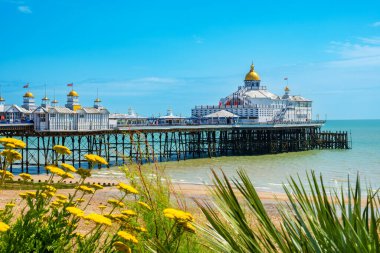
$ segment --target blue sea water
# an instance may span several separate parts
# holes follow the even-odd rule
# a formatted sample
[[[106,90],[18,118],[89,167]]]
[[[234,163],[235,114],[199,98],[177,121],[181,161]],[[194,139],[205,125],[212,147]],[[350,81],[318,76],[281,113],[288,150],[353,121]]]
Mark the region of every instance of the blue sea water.
[[[210,183],[210,169],[221,169],[229,176],[236,176],[236,170],[240,168],[246,170],[249,176],[259,190],[265,191],[282,192],[282,184],[287,182],[288,177],[300,175],[302,181],[306,180],[305,175],[307,171],[315,170],[318,174],[322,173],[324,179],[327,184],[332,187],[346,184],[348,175],[351,179],[355,179],[358,173],[363,183],[376,188],[380,188],[380,120],[329,120],[321,130],[330,131],[339,131],[341,130],[351,132],[352,142],[352,149],[348,150],[318,150],[270,155],[256,156],[227,157],[211,158],[163,163],[162,165],[174,181],[189,183]]]

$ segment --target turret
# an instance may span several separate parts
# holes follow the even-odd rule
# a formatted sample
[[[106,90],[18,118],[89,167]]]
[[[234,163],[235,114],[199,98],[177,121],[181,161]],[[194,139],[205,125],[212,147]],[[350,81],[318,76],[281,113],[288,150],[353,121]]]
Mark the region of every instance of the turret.
[[[245,82],[245,87],[249,89],[259,89],[260,87],[260,78],[257,72],[256,73],[254,69],[254,65],[252,62],[250,69],[250,71],[246,74],[244,82]]]
[[[74,111],[75,111],[81,108],[81,105],[79,103],[79,95],[76,91],[72,90],[67,94],[67,102],[65,106],[70,109]]]
[[[50,103],[50,99],[46,96],[46,93],[45,95],[42,99],[41,106],[45,108],[49,107]]]
[[[32,110],[36,109],[35,101],[34,96],[30,91],[29,91],[25,93],[23,97],[23,103],[22,107],[27,110]]]

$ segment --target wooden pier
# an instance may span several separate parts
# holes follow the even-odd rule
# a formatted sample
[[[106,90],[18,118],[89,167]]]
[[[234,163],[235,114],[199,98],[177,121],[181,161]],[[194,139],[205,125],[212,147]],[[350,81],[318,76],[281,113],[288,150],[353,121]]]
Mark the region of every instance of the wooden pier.
[[[295,124],[291,125],[206,125],[184,126],[161,126],[120,128],[113,130],[79,132],[75,131],[45,132],[36,132],[29,125],[13,127],[9,126],[0,127],[0,135],[3,136],[19,138],[27,144],[26,148],[21,151],[23,159],[13,165],[12,171],[18,172],[39,173],[45,172],[44,166],[51,163],[54,155],[52,147],[57,144],[66,146],[71,149],[72,154],[62,158],[62,162],[70,163],[78,167],[88,167],[87,161],[82,157],[86,154],[93,153],[105,157],[110,165],[120,165],[131,159],[138,162],[180,160],[205,157],[272,154],[320,149],[350,149],[350,144],[348,132],[321,132],[321,124]]]

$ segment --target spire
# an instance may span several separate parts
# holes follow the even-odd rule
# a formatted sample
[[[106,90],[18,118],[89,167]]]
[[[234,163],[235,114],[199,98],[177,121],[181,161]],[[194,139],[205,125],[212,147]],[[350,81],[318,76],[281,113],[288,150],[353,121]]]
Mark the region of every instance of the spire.
[[[2,85],[0,85],[0,103],[4,103],[5,101],[5,100],[2,96]]]
[[[101,109],[102,108],[100,104],[101,103],[101,99],[99,98],[98,91],[98,87],[97,90],[97,95],[95,100],[94,101],[94,108]]]
[[[53,95],[53,99],[51,103],[53,107],[57,106],[58,102],[56,99],[55,93],[55,89],[54,88]]]

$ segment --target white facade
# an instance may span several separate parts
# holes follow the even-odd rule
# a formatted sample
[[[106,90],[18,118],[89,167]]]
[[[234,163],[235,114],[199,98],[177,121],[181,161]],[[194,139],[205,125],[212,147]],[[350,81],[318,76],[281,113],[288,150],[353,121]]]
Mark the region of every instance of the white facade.
[[[285,93],[281,96],[276,95],[268,91],[266,87],[260,84],[261,81],[259,75],[254,71],[254,67],[252,64],[250,72],[246,76],[244,86],[239,86],[237,91],[226,97],[221,99],[218,106],[197,106],[192,109],[192,117],[202,118],[209,114],[224,110],[239,116],[239,122],[257,122],[261,123],[268,122],[307,122],[312,120],[312,101],[300,96],[289,95],[290,90],[287,86],[285,89]]]
[[[25,123],[33,121],[35,131],[81,131],[104,130],[110,129],[109,116],[109,111],[100,105],[100,100],[98,97],[94,102],[94,107],[83,107],[79,104],[78,93],[72,90],[68,95],[67,103],[65,107],[57,105],[58,101],[54,99],[50,105],[49,100],[46,95],[42,100],[41,106],[35,106],[34,97],[31,92],[27,92],[23,97],[23,103],[22,107],[15,105],[5,105],[4,100],[0,95],[0,118],[1,122],[14,123]]]

